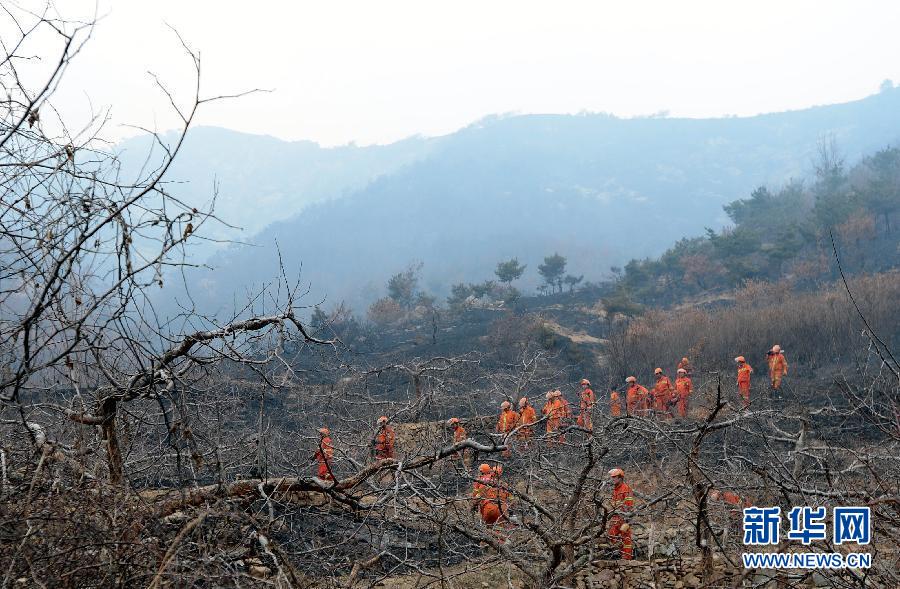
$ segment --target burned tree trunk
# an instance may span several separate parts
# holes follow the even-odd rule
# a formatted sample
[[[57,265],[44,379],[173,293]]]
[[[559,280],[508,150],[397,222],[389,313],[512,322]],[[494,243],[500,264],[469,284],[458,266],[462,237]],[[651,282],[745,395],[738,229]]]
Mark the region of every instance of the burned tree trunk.
[[[102,436],[106,446],[110,483],[114,485],[120,485],[123,480],[123,461],[116,426],[117,402],[114,398],[107,398],[102,403],[100,408],[101,412],[102,420],[101,426]]]

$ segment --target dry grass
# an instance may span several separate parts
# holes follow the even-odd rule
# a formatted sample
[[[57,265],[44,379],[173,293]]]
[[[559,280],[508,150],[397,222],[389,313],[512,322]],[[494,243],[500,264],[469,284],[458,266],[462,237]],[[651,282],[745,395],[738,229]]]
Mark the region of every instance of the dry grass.
[[[654,310],[633,321],[617,337],[626,338],[632,366],[674,366],[683,355],[687,355],[695,365],[703,369],[732,368],[734,356],[745,355],[758,374],[766,372],[766,350],[777,343],[785,349],[789,362],[813,368],[825,365],[858,361],[866,355],[869,342],[861,320],[852,305],[842,283],[828,284],[813,292],[795,292],[789,283],[752,282],[735,292],[733,306],[716,309],[684,308],[673,310]],[[850,282],[850,289],[871,327],[888,343],[895,342],[900,331],[900,272],[891,272],[856,278]]]

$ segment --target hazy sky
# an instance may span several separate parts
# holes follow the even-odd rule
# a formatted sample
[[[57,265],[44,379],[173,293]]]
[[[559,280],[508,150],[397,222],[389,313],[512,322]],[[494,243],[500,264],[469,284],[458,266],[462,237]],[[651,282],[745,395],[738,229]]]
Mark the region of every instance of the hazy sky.
[[[98,0],[102,18],[89,45],[70,71],[55,102],[69,112],[82,112],[87,104],[112,106],[113,121],[167,129],[174,124],[146,71],[156,72],[186,98],[191,91],[188,63],[166,23],[173,25],[202,56],[204,94],[230,93],[256,87],[274,91],[206,107],[198,122],[287,139],[310,139],[325,144],[390,142],[413,134],[436,135],[450,132],[490,113],[571,113],[587,110],[630,116],[668,110],[672,116],[744,115],[853,100],[875,92],[883,78],[900,79],[900,1],[770,0],[530,2],[526,1],[332,0],[302,1]],[[65,14],[84,0],[66,0],[57,4]],[[125,128],[113,127],[112,134],[132,134]]]

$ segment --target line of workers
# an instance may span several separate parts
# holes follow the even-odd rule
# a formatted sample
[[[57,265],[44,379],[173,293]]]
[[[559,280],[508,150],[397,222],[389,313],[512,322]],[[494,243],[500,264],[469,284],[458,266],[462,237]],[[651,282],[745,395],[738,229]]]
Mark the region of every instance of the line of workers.
[[[655,368],[656,383],[651,391],[639,384],[634,376],[627,377],[625,408],[628,415],[674,417],[676,410],[679,417],[686,417],[693,388],[692,368],[687,357],[681,359],[676,370],[677,375],[674,385],[661,368]],[[479,511],[485,524],[493,526],[502,520],[506,521],[509,493],[499,482],[503,465],[481,464],[473,489],[473,507]],[[633,553],[630,525],[622,517],[633,509],[634,501],[631,489],[625,482],[623,469],[615,468],[608,472],[615,482],[612,499],[613,514],[609,534],[610,542],[621,547],[622,558],[631,560]],[[502,402],[496,429],[499,433],[510,433],[518,427],[517,438],[527,446],[533,434],[531,425],[538,421],[536,411],[525,396],[518,401],[519,411],[515,411],[509,401]],[[564,443],[564,434],[559,433],[566,420],[574,416],[569,403],[558,389],[546,393],[542,414],[546,419],[547,442],[551,445]],[[380,416],[372,447],[375,460],[394,458],[396,434],[387,416]],[[331,468],[334,451],[329,429],[324,426],[318,430],[320,441],[314,457],[318,464],[317,475],[321,480],[335,480]],[[789,368],[783,351],[777,343],[766,353],[771,386],[777,393]],[[597,400],[588,379],[580,379],[581,391],[577,426],[592,431],[592,413]],[[742,355],[735,358],[737,366],[737,385],[745,408],[749,406],[752,368]],[[467,439],[467,433],[457,416],[447,421],[456,443]],[[616,418],[622,416],[622,404],[618,391],[612,390],[610,394],[610,415]],[[729,492],[721,494],[716,490],[711,497],[729,503],[744,500]],[[511,453],[508,448],[502,454],[508,458]],[[459,457],[465,462],[465,453]]]
[[[659,416],[665,419],[676,417],[686,418],[689,410],[691,396],[693,392],[692,369],[689,360],[685,357],[678,363],[674,384],[661,367],[654,370],[656,382],[652,390],[640,385],[635,376],[627,376],[624,404],[624,410],[629,415],[648,417]],[[528,441],[533,433],[530,425],[539,420],[527,397],[522,397],[518,403],[518,413],[509,401],[502,402],[496,428],[498,433],[509,433],[521,425],[517,435],[520,440]],[[546,401],[541,411],[546,418],[546,429],[548,444],[561,442],[565,436],[556,435],[567,419],[573,418],[572,408],[559,389],[545,393]],[[576,421],[578,426],[587,430],[592,430],[592,415],[597,401],[588,379],[582,379],[578,413]],[[776,344],[767,353],[771,387],[776,391],[780,390],[783,377],[787,374],[788,365],[781,347]],[[752,368],[742,355],[735,358],[737,366],[737,385],[744,408],[749,406]],[[619,392],[613,388],[610,394],[610,416],[619,418],[623,413],[623,403]]]
[[[654,370],[656,382],[652,390],[640,385],[634,376],[627,376],[624,409],[628,415],[646,416],[657,415],[670,419],[676,414],[682,418],[687,417],[693,386],[692,377],[693,369],[688,358],[684,356],[678,364],[674,385],[661,367]],[[518,439],[527,443],[533,435],[533,425],[539,420],[536,411],[526,396],[518,400],[518,411],[514,410],[510,401],[503,401],[500,406],[501,411],[495,429],[500,433],[509,433],[521,426],[517,433]],[[545,425],[548,445],[564,442],[564,436],[557,433],[573,414],[570,404],[558,389],[546,393],[541,413],[546,419]],[[378,418],[378,429],[373,442],[373,454],[376,459],[394,458],[395,434],[386,415]],[[780,390],[783,378],[789,370],[782,347],[776,344],[766,353],[771,387],[776,392]],[[592,415],[597,401],[588,379],[584,378],[580,382],[581,389],[579,408],[576,424],[583,429],[592,430]],[[330,461],[333,456],[333,448],[328,427],[318,429],[320,437],[319,447],[314,457],[318,464],[317,477],[332,480]],[[750,403],[750,388],[752,368],[742,355],[735,358],[737,366],[737,384],[745,409]],[[621,417],[623,408],[622,400],[618,391],[613,389],[610,394],[610,416]],[[446,422],[453,432],[455,443],[465,439],[467,434],[459,419],[455,417]]]

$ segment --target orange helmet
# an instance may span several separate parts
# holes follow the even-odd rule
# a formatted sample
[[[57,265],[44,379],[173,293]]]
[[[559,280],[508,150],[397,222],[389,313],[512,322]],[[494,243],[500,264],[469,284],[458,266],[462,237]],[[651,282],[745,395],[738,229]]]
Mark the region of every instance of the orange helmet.
[[[379,416],[377,423],[380,425],[386,424],[388,421],[388,417],[386,416],[381,416],[380,418]]]
[[[608,473],[610,477],[615,477],[619,476],[624,477],[624,471],[620,468],[617,467],[612,469]]]
[[[734,359],[735,361],[736,362],[741,363],[745,362],[745,358],[743,356],[739,356]]]
[[[523,397],[519,399],[519,406],[522,407],[526,406],[528,402],[528,401],[527,397]]]
[[[619,399],[619,395],[617,391],[613,390],[610,395],[611,399],[613,400],[617,400]]]
[[[586,385],[590,386],[590,384],[591,384],[589,380],[585,378],[582,378],[580,382],[581,385]]]
[[[689,361],[687,357],[683,357],[681,361],[684,363],[688,363]]]
[[[663,371],[660,367],[656,367],[658,368],[655,368],[654,373],[656,375],[662,374],[663,372]]]
[[[452,427],[459,424],[459,420],[457,417],[453,417],[448,420],[447,425]]]
[[[781,351],[781,346],[777,344],[776,344],[772,347],[772,351],[776,353],[780,353]]]
[[[632,376],[630,376],[626,378],[625,381],[631,383],[636,383],[636,377]]]
[[[682,368],[678,368],[680,369],[677,369],[677,373],[680,374],[686,374],[686,370]]]
[[[328,435],[331,433],[330,432],[329,428],[325,427],[323,427],[318,429],[318,433],[324,435]]]
[[[492,470],[490,465],[486,463],[483,463],[479,465],[479,472],[482,474],[487,474],[491,472]]]
[[[508,401],[503,401],[500,406],[503,410],[509,409],[511,407],[511,403]]]

